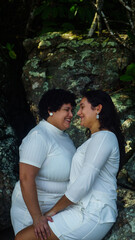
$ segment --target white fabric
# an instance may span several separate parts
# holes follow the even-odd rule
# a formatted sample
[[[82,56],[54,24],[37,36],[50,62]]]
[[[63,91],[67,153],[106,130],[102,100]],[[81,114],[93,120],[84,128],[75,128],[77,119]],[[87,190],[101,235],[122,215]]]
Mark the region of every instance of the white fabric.
[[[103,208],[105,205],[109,205],[113,212],[104,216],[105,221],[115,221],[117,214],[116,202],[117,196],[117,191],[116,193],[117,188],[116,177],[118,171],[119,165],[119,156],[120,158],[118,142],[116,136],[112,132],[106,131],[100,131],[93,134],[90,139],[89,139],[77,149],[77,151],[73,158],[70,176],[70,181],[67,190],[65,194],[72,202],[77,203],[83,205],[81,206],[91,212],[91,204],[95,202],[100,203]],[[100,220],[104,223],[104,218]]]
[[[54,222],[49,224],[52,229],[59,239],[66,239],[64,240],[73,239],[79,240],[83,239],[94,240],[93,235],[88,235],[89,237],[84,238],[89,232],[88,228],[95,233],[99,230],[99,225],[101,230],[103,225],[107,227],[111,222],[111,226],[116,221],[117,213],[117,205],[116,207],[117,194],[116,189],[117,191],[116,176],[118,171],[119,165],[119,158],[120,156],[118,142],[116,136],[112,132],[106,131],[100,131],[95,133],[83,144],[78,148],[73,158],[71,167],[70,180],[67,190],[65,194],[69,200],[77,204],[68,207],[68,208],[54,216]],[[83,232],[83,235],[80,235],[80,230],[83,225],[87,226]],[[96,227],[91,228],[93,221],[97,223]],[[102,239],[102,235],[96,239]],[[62,221],[60,226],[60,218]]]
[[[48,211],[59,199],[65,192],[69,181],[69,177],[72,158],[75,151],[75,147],[73,143],[67,134],[52,125],[43,119],[36,127],[32,129],[29,133],[23,140],[21,145],[19,149],[20,157],[20,162],[35,166],[39,168],[38,174],[36,178],[36,182],[38,198],[39,202],[42,212]],[[23,199],[20,187],[20,182],[18,181],[15,187],[13,192],[12,197],[11,218],[15,234],[22,229],[29,225],[33,223]]]
[[[53,218],[53,222],[48,222],[52,230],[57,237],[61,240],[99,240],[103,239],[109,230],[110,230],[114,223],[111,222],[107,223],[102,223],[102,225],[99,221],[99,217],[95,218],[95,220],[87,218],[87,215],[85,215],[78,209],[73,208],[75,209],[68,208],[66,214],[66,219],[64,215],[63,217],[62,211],[61,213],[54,216]]]

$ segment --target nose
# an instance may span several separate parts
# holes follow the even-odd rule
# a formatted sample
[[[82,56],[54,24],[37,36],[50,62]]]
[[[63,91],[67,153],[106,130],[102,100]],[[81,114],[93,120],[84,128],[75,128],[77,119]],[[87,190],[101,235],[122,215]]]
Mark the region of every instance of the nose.
[[[73,114],[71,110],[69,111],[69,115],[72,119],[73,115]]]
[[[80,108],[77,113],[77,114],[79,117],[81,113]]]

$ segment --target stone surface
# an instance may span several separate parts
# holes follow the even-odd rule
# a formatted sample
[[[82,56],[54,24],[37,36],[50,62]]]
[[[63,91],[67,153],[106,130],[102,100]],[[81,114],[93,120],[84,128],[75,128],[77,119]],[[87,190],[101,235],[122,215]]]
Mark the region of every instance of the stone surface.
[[[4,229],[10,226],[10,216],[9,212],[11,203],[11,196],[14,185],[17,180],[18,176],[18,152],[17,139],[15,133],[8,120],[8,115],[7,117],[8,109],[8,101],[6,97],[5,96],[9,95],[10,89],[9,79],[10,71],[10,65],[1,55],[0,60],[0,87],[1,85],[0,92],[0,230]]]
[[[135,192],[127,189],[122,188],[118,188],[118,199],[119,215],[116,222],[111,230],[104,239],[105,240],[134,240],[135,238]]]
[[[24,65],[22,78],[27,95],[27,99],[34,114],[36,110],[36,105],[40,98],[43,92],[49,88],[55,87],[68,89],[74,92],[79,96],[81,88],[99,88],[113,90],[117,89],[119,82],[119,72],[123,70],[127,66],[130,61],[132,56],[131,56],[130,52],[125,49],[121,49],[114,40],[106,39],[99,39],[99,40],[92,38],[85,38],[69,33],[65,34],[55,33],[48,33],[44,36],[33,39],[28,39],[24,41],[24,46],[27,52],[28,56],[28,60]]]
[[[17,182],[18,176],[18,150],[17,139],[15,134],[11,126],[0,116],[0,167],[0,230],[4,229],[10,226],[10,214],[9,214],[11,203],[11,196],[16,180]]]
[[[15,65],[13,61],[7,57],[7,53],[3,51],[3,56],[1,53],[0,60],[0,70],[1,68],[0,75],[0,230],[4,230],[10,226],[11,226],[10,218],[11,196],[13,189],[15,184],[18,179],[18,170],[19,172],[18,163],[18,158],[19,160],[18,151],[19,143],[28,131],[29,127],[28,114],[29,116],[27,105],[24,100],[24,96],[22,95],[23,89],[20,92],[20,88],[18,88],[18,82],[19,81],[15,82],[16,78],[16,72],[12,70]],[[30,123],[32,126],[32,117]]]

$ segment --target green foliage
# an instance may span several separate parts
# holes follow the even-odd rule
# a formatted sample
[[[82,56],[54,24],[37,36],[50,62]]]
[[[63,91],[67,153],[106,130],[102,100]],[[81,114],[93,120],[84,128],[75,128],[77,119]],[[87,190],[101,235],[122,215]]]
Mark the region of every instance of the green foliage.
[[[131,64],[127,66],[126,71],[124,75],[120,76],[120,80],[124,82],[131,82],[135,83],[135,63],[131,63]]]
[[[41,24],[42,25],[41,34],[48,31],[48,30],[53,31],[67,31],[76,29],[79,30],[85,29],[85,32],[90,25],[92,21],[94,14],[92,9],[93,9],[91,5],[89,0],[66,0],[68,1],[62,0],[57,1],[55,0],[46,0],[41,2],[43,3],[36,9],[34,14],[35,16]]]
[[[17,56],[16,55],[15,51],[13,50],[14,46],[14,44],[7,43],[6,46],[6,47],[9,52],[9,54],[10,58],[15,60]]]

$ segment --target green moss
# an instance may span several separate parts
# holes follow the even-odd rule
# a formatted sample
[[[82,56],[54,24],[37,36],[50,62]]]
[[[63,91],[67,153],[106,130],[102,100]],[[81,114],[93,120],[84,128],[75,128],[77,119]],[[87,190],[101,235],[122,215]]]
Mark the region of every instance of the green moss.
[[[51,42],[46,40],[41,40],[38,45],[38,47],[39,49],[43,47],[47,47],[51,46]]]
[[[44,82],[43,86],[43,90],[46,91],[48,91],[49,87],[48,86],[48,82]]]
[[[42,73],[31,71],[29,71],[29,74],[34,77],[38,77],[45,78],[46,77],[45,72],[40,72]]]
[[[26,63],[26,67],[25,65],[23,69],[25,69],[27,66],[28,65],[30,64],[32,68],[35,68],[33,69],[38,68],[39,62],[40,61],[37,57],[33,57],[30,61],[29,59]]]

